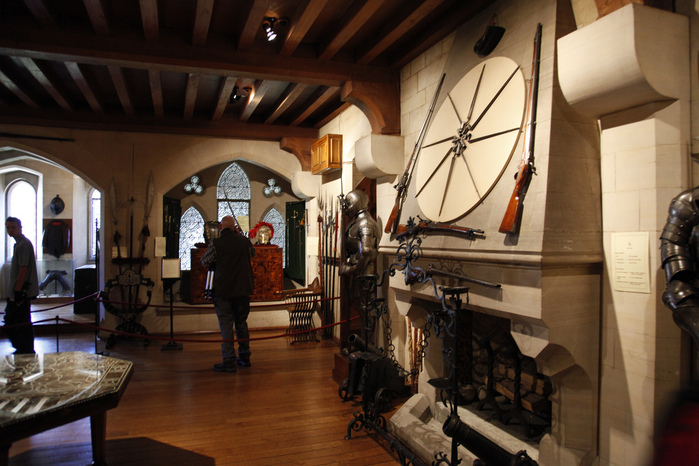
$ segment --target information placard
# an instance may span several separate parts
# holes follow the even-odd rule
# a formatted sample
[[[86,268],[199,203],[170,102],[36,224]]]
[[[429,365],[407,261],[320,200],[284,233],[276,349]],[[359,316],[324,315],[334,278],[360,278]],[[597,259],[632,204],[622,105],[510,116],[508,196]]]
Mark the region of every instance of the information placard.
[[[612,275],[613,290],[618,291],[644,293],[650,293],[649,250],[649,232],[628,232],[626,233],[611,233]]]
[[[180,258],[163,258],[161,264],[161,279],[180,279]]]

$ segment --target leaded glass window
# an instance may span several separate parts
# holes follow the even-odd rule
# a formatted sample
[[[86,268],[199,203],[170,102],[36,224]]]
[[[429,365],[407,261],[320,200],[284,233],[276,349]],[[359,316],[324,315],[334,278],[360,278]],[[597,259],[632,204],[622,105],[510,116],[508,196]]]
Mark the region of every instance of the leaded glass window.
[[[189,207],[181,217],[180,224],[179,250],[180,264],[181,270],[191,270],[191,249],[195,247],[195,243],[204,243],[204,219],[198,210],[194,207]]]
[[[273,208],[264,217],[263,221],[272,225],[274,229],[274,234],[270,242],[280,247],[284,250],[285,246],[285,224],[284,219],[277,209]],[[284,267],[286,267],[286,254],[283,252],[284,262]]]
[[[218,218],[219,222],[225,215],[234,215],[240,221],[242,217],[249,218],[250,200],[250,185],[248,176],[238,164],[233,163],[224,170],[219,179],[217,186],[218,212]]]

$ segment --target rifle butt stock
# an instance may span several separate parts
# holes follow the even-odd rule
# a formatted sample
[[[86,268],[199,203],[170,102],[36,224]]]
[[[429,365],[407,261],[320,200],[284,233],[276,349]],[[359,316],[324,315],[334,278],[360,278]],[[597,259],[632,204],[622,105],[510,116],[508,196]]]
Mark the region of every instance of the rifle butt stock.
[[[391,212],[388,218],[384,229],[384,233],[391,234],[395,234],[398,221],[398,215],[400,208],[400,199],[401,198],[397,197]]]
[[[522,210],[522,198],[519,193],[519,191],[515,189],[512,194],[502,221],[498,231],[501,233],[517,233]]]

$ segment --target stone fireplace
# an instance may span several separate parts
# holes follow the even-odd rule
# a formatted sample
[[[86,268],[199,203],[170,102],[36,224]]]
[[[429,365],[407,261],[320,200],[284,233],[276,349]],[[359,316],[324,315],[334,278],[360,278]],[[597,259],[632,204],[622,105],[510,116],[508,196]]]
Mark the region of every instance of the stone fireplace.
[[[461,421],[512,454],[524,450],[541,465],[584,465],[599,461],[601,448],[610,450],[610,416],[600,409],[600,393],[606,396],[601,383],[602,349],[610,337],[601,304],[605,290],[609,296],[610,272],[605,269],[601,145],[600,121],[613,128],[642,118],[684,95],[680,84],[658,70],[675,68],[685,59],[683,17],[632,4],[577,31],[570,3],[546,0],[499,2],[456,32],[452,43],[443,45],[446,55],[422,72],[419,78],[437,83],[442,73],[447,73],[439,103],[459,80],[480,61],[471,51],[485,23],[497,12],[499,23],[511,25],[493,54],[509,57],[521,65],[525,77],[530,75],[531,39],[537,23],[543,23],[543,34],[535,148],[536,172],[525,199],[519,235],[499,234],[498,228],[513,187],[511,175],[516,173],[520,152],[515,153],[500,180],[480,205],[454,224],[484,230],[484,237],[469,240],[434,234],[423,235],[418,267],[432,267],[501,285],[498,289],[435,276],[437,286],[469,286],[467,312],[473,313],[473,372],[478,372],[479,341],[486,325],[502,326],[524,361],[536,368],[533,376],[543,383],[550,424],[539,434],[530,436],[497,422],[490,422],[473,404],[457,408]],[[441,430],[450,413],[441,399],[441,390],[428,381],[446,376],[441,339],[430,336],[416,393],[391,417],[389,431],[429,464],[438,453],[450,454],[452,442]],[[442,306],[431,284],[411,284],[398,272],[385,289],[394,324],[423,328],[431,313]],[[379,206],[392,206],[395,195],[392,181],[378,184]],[[404,205],[402,222],[421,213],[411,185]],[[389,266],[399,242],[385,235],[379,246]],[[408,328],[393,328],[394,343],[408,354],[409,341],[396,342],[395,335],[410,335]],[[465,465],[476,456],[460,445],[459,456]],[[662,36],[637,32],[655,30],[683,32]],[[649,60],[662,61],[663,65],[637,66]],[[406,153],[413,146],[406,140]],[[616,72],[621,66],[627,74]]]

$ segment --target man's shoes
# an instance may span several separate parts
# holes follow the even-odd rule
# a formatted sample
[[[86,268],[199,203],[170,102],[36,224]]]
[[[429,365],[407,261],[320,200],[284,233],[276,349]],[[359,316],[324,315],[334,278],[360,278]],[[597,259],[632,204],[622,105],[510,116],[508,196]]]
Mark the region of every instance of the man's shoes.
[[[218,363],[213,365],[213,370],[217,372],[222,372],[235,373],[237,369],[235,363],[231,363],[223,362],[222,363]]]
[[[236,364],[242,367],[250,367],[251,365],[250,359],[249,358],[245,358],[237,357],[236,360]]]

